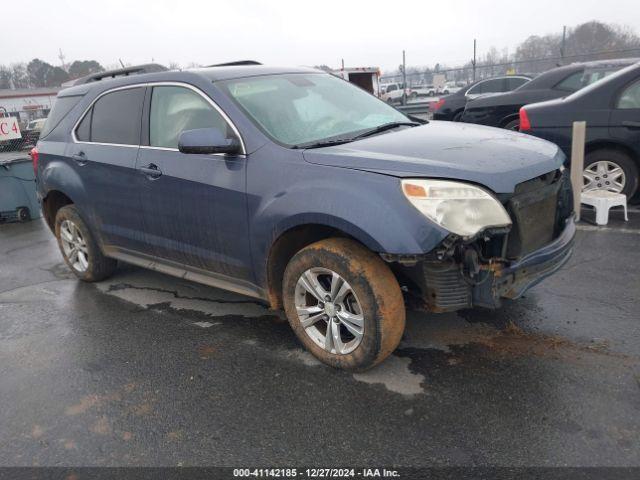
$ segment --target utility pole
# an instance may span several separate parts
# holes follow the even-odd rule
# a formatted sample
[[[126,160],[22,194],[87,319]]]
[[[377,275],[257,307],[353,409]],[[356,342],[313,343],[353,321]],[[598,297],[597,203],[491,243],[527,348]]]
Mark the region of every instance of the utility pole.
[[[403,89],[402,104],[406,106],[406,93],[407,89],[406,84],[406,61],[405,52],[403,49],[402,56],[402,63],[403,85]]]
[[[563,65],[564,63],[565,52],[566,38],[567,28],[565,25],[563,28],[562,44],[561,45],[560,53],[562,61]]]
[[[344,69],[344,59],[341,59],[341,65],[343,71]]]
[[[58,57],[61,62],[61,68],[66,71],[67,70],[65,62],[65,58],[66,58],[61,49],[60,47]]]
[[[473,70],[473,82],[477,81],[476,80],[476,63],[477,47],[477,43],[476,39],[474,39],[473,56],[472,64]]]

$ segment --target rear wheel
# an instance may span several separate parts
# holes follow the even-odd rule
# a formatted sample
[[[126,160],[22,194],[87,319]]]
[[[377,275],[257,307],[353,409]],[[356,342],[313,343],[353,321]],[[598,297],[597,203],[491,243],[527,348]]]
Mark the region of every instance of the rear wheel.
[[[315,243],[298,252],[290,261],[285,271],[283,286],[283,297],[285,309],[290,325],[300,340],[313,355],[323,362],[333,367],[357,371],[365,370],[379,363],[392,353],[400,342],[405,327],[405,309],[402,294],[397,281],[387,265],[376,255],[353,240],[334,238]]]
[[[630,200],[638,190],[638,168],[634,161],[625,153],[614,149],[601,149],[588,154],[585,159],[585,168],[583,172],[583,192],[598,190],[607,190],[612,192],[625,194]]]
[[[460,111],[455,114],[452,121],[455,122],[460,122],[462,118],[463,112],[464,111]]]
[[[58,243],[65,262],[76,276],[83,281],[92,282],[103,280],[108,277],[115,271],[117,264],[116,260],[104,256],[91,233],[74,205],[67,205],[57,212],[55,223],[55,232]]]

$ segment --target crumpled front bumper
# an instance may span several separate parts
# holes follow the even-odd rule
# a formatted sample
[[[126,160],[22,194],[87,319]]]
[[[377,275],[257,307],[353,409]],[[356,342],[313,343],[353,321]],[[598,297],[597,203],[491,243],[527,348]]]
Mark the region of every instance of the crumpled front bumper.
[[[482,279],[484,280],[472,288],[473,305],[494,308],[500,307],[502,298],[515,299],[520,297],[528,290],[563,267],[572,255],[576,230],[575,220],[572,215],[566,222],[564,230],[554,241],[537,250],[533,251],[516,262],[506,265],[497,265],[487,270],[489,276]]]
[[[565,222],[562,232],[551,242],[527,254],[516,261],[508,262],[504,260],[486,261],[477,266],[477,272],[471,277],[465,271],[465,266],[457,260],[424,261],[418,267],[421,274],[413,277],[421,290],[419,294],[426,309],[433,312],[448,312],[475,307],[479,307],[495,309],[500,307],[503,299],[515,299],[521,296],[529,289],[561,268],[569,259],[573,251],[576,229],[574,215],[570,216]]]

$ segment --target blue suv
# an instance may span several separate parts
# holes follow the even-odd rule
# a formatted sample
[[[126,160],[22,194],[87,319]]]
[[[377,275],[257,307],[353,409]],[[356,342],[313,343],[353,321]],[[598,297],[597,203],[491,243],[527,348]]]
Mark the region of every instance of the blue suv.
[[[397,347],[404,331],[406,302],[436,313],[476,307],[498,308],[503,298],[515,299],[537,282],[559,269],[571,255],[575,231],[571,190],[562,153],[554,144],[532,137],[491,128],[445,122],[424,123],[407,116],[350,83],[323,72],[305,68],[277,68],[259,65],[224,65],[196,70],[147,73],[126,70],[90,77],[60,93],[33,155],[43,215],[58,240],[65,262],[79,279],[90,282],[103,280],[114,272],[118,260],[261,299],[275,309],[283,308],[295,333],[310,352],[328,365],[360,371],[379,363]]]

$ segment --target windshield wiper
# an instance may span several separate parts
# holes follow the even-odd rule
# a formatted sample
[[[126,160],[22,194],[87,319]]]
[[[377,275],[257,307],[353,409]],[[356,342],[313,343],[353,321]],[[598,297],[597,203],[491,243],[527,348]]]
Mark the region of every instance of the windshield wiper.
[[[420,123],[416,122],[390,122],[366,131],[356,136],[351,138],[351,141],[367,137],[373,135],[402,126],[411,126],[413,127],[421,125]]]
[[[339,139],[326,140],[315,142],[296,145],[290,148],[298,149],[302,149],[319,148],[323,147],[339,145],[347,143],[353,141],[353,138],[341,138]]]
[[[315,142],[296,145],[291,148],[301,149],[318,148],[339,145],[352,142],[359,139],[363,138],[395,128],[402,126],[418,126],[422,124],[416,122],[390,122],[371,129],[352,137],[328,139]]]

